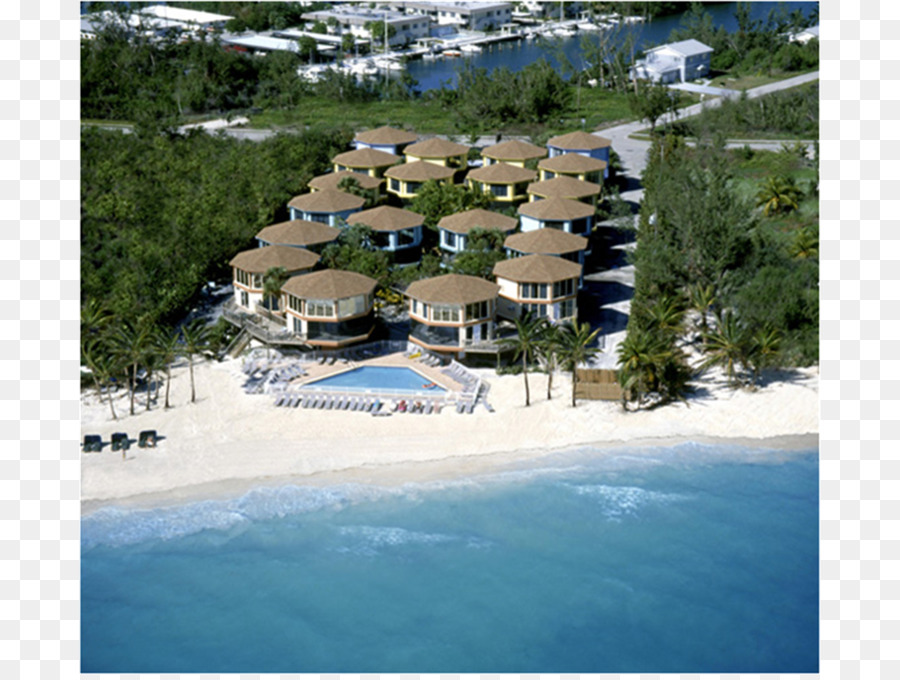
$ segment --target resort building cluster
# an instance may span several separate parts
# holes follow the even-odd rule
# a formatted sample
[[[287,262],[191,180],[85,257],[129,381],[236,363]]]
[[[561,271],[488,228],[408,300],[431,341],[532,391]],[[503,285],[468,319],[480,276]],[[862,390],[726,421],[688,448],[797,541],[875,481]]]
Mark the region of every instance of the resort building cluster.
[[[553,137],[544,148],[519,140],[501,142],[483,149],[470,168],[470,147],[437,137],[419,140],[415,133],[386,126],[356,134],[352,149],[334,156],[330,173],[311,179],[308,192],[294,197],[287,204],[290,220],[265,227],[256,234],[257,247],[237,254],[230,262],[233,269],[234,306],[241,314],[262,316],[268,324],[277,324],[296,341],[317,348],[340,348],[371,339],[375,326],[376,280],[355,272],[322,269],[321,252],[351,226],[364,225],[372,236],[369,246],[389,253],[394,267],[419,263],[426,238],[425,217],[408,207],[427,181],[467,186],[489,196],[491,209],[477,208],[443,216],[437,223],[436,245],[445,266],[466,249],[473,229],[500,232],[506,258],[496,263],[489,279],[452,273],[415,281],[403,291],[409,318],[409,340],[425,350],[462,357],[467,350],[496,344],[498,325],[530,312],[555,324],[578,318],[577,294],[583,284],[585,259],[590,253],[590,239],[609,161],[610,141],[598,135],[580,131]],[[267,273],[278,267],[285,278],[276,294],[266,284]]]

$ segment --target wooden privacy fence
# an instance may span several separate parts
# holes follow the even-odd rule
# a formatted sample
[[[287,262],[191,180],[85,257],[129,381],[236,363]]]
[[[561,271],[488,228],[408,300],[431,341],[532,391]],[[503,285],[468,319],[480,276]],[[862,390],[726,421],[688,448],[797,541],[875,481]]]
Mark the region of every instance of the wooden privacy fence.
[[[591,400],[598,400],[621,401],[623,392],[617,381],[617,371],[610,369],[576,369],[577,380],[576,387],[576,398]]]

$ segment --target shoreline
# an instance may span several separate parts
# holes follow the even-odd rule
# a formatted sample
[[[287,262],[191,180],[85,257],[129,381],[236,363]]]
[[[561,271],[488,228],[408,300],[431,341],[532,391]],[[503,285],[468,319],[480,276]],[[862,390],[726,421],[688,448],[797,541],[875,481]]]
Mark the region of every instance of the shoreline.
[[[108,506],[153,508],[242,495],[253,488],[292,485],[319,487],[348,483],[394,486],[410,482],[459,478],[500,472],[570,451],[590,448],[605,456],[649,446],[656,448],[691,442],[788,451],[818,447],[818,369],[797,370],[752,392],[726,389],[720,375],[710,374],[699,381],[697,395],[686,402],[646,411],[623,412],[619,403],[581,400],[571,408],[569,376],[559,372],[553,378],[552,400],[546,400],[546,374],[529,373],[533,403],[525,408],[522,376],[497,376],[491,369],[478,369],[490,384],[494,414],[478,408],[473,415],[444,411],[436,415],[399,414],[385,419],[358,413],[276,408],[270,395],[244,394],[239,360],[194,365],[198,402],[189,404],[190,386],[187,365],[174,368],[171,389],[172,408],[144,411],[143,393],[136,400],[136,414],[112,420],[107,404],[100,404],[92,392],[82,394],[82,434],[100,434],[105,442],[113,432],[125,431],[133,440],[141,429],[156,429],[163,438],[156,449],[140,449],[132,445],[125,457],[106,446],[102,452],[82,454],[82,516]],[[127,395],[118,396],[117,411],[127,415]]]

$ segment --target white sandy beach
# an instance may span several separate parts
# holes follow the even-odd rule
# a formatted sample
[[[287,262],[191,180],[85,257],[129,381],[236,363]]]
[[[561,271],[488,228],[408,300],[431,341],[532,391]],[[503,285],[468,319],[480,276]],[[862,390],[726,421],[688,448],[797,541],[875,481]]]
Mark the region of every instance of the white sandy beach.
[[[99,403],[93,390],[82,394],[82,434],[100,434],[106,443],[113,432],[126,432],[134,441],[141,430],[155,429],[163,438],[153,450],[132,445],[124,457],[107,444],[100,453],[82,453],[82,498],[84,512],[102,505],[129,502],[162,504],[219,495],[281,480],[314,484],[337,480],[386,483],[401,482],[410,477],[469,474],[556,450],[586,445],[619,447],[627,443],[661,444],[687,440],[734,439],[797,441],[814,447],[818,430],[818,368],[797,370],[788,381],[773,382],[755,391],[730,390],[714,377],[702,381],[700,393],[688,402],[647,411],[624,412],[619,403],[580,400],[576,409],[571,406],[571,382],[565,373],[554,374],[552,400],[546,399],[546,375],[529,373],[532,404],[525,408],[522,376],[497,376],[491,369],[477,371],[491,384],[490,401],[496,412],[490,413],[479,406],[472,415],[458,414],[448,407],[438,415],[397,414],[381,418],[362,413],[276,408],[272,395],[247,395],[242,388],[244,380],[239,359],[219,363],[205,362],[194,367],[198,400],[190,404],[190,381],[186,364],[173,370],[169,411],[158,405],[146,413],[142,393],[137,396],[135,416],[128,415],[128,395],[123,389],[116,403],[119,420],[113,421],[107,403]]]

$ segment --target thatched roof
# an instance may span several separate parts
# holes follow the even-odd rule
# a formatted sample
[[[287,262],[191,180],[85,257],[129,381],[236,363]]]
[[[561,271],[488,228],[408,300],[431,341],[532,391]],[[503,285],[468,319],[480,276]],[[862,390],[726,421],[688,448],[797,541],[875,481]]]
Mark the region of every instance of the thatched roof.
[[[496,212],[476,208],[443,217],[438,223],[438,227],[452,232],[465,234],[475,228],[490,229],[495,229],[505,232],[513,231],[519,223],[516,219]]]
[[[497,277],[517,282],[540,283],[549,283],[580,277],[582,266],[559,257],[540,254],[533,254],[497,262],[494,267],[493,274]]]
[[[376,189],[382,184],[383,180],[369,175],[347,170],[329,173],[318,176],[308,182],[308,186],[317,190],[340,190],[338,186],[342,180],[349,177],[357,181],[357,182],[362,189]]]
[[[350,224],[363,224],[376,231],[397,231],[418,226],[422,226],[425,219],[423,215],[404,209],[388,206],[381,206],[354,214],[346,221]]]
[[[548,198],[556,197],[561,198],[577,199],[583,197],[599,195],[602,189],[600,185],[583,181],[569,176],[561,176],[538,182],[528,185],[527,193]]]
[[[532,182],[537,176],[537,172],[532,170],[505,163],[499,162],[490,165],[471,170],[467,173],[467,178],[481,182],[501,184],[513,184],[519,182]]]
[[[233,267],[251,273],[264,273],[274,267],[283,267],[289,272],[312,268],[319,260],[319,255],[303,248],[280,245],[272,245],[243,251],[234,256],[229,264]]]
[[[558,173],[585,173],[603,170],[608,166],[605,161],[580,154],[569,152],[550,158],[542,159],[538,164],[538,168]]]
[[[524,141],[512,140],[490,146],[482,149],[481,156],[502,161],[505,160],[526,160],[545,157],[549,152],[546,148],[537,146]]]
[[[430,179],[440,180],[451,179],[456,172],[451,168],[424,161],[414,161],[389,168],[385,173],[386,177],[405,181],[424,182]]]
[[[574,200],[566,198],[553,197],[522,204],[516,211],[520,214],[542,220],[574,220],[594,215],[594,208],[590,205]]]
[[[342,153],[335,156],[331,162],[349,167],[372,168],[385,167],[393,165],[401,161],[400,157],[384,151],[368,148],[363,148]]]
[[[417,281],[409,285],[405,294],[410,298],[429,303],[446,304],[468,304],[493,299],[498,295],[500,289],[498,285],[476,277],[457,274],[449,274]]]
[[[361,208],[365,202],[364,198],[340,191],[327,189],[293,197],[287,206],[305,211],[327,213],[336,213],[348,210],[355,210]]]
[[[372,293],[378,281],[358,273],[340,270],[328,269],[321,271],[295,276],[288,280],[282,288],[284,292],[306,299],[337,300]]]
[[[264,228],[256,234],[256,238],[275,244],[294,246],[303,246],[316,245],[333,241],[340,235],[340,229],[321,223],[298,219],[274,224]]]
[[[564,149],[581,150],[592,150],[611,146],[612,142],[609,139],[582,131],[576,131],[571,133],[554,137],[548,140],[548,146]]]
[[[394,145],[407,144],[417,141],[417,134],[388,126],[382,126],[374,129],[357,133],[354,140],[367,144],[380,145]]]
[[[504,246],[512,250],[528,254],[560,255],[585,250],[588,246],[588,239],[584,237],[559,230],[547,228],[512,234],[504,240]]]
[[[420,158],[444,158],[463,155],[467,154],[470,147],[443,139],[435,137],[430,139],[410,145],[403,150],[405,154],[414,156]]]

